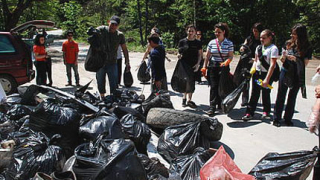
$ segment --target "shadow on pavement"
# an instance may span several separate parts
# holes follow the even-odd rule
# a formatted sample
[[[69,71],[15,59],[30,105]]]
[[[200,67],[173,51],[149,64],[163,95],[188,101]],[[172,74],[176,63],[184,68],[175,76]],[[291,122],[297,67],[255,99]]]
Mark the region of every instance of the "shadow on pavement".
[[[235,157],[235,155],[232,149],[227,145],[219,141],[214,141],[216,142],[211,142],[210,147],[216,149],[220,149],[218,148],[222,145],[227,153],[228,153],[231,158],[234,159]]]

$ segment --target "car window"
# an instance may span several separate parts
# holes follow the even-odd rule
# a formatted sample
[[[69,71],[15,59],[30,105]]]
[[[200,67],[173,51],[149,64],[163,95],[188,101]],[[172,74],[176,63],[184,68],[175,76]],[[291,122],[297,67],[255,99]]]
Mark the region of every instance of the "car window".
[[[15,53],[16,51],[13,45],[6,35],[0,35],[0,54],[7,53]]]

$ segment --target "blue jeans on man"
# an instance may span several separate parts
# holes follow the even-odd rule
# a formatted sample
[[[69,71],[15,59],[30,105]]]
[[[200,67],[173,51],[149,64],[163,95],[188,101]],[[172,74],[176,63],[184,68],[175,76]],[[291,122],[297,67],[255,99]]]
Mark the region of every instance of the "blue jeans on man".
[[[109,64],[105,65],[101,68],[100,68],[96,74],[97,83],[99,92],[101,94],[105,94],[106,92],[106,75],[108,75],[109,84],[110,88],[110,94],[113,94],[116,89],[117,89],[118,81],[118,67],[117,63],[113,64]]]
[[[69,83],[71,86],[72,82],[72,77],[71,68],[73,69],[75,77],[76,85],[79,85],[79,80],[78,65],[76,64],[66,64],[66,69],[68,81],[68,85]]]

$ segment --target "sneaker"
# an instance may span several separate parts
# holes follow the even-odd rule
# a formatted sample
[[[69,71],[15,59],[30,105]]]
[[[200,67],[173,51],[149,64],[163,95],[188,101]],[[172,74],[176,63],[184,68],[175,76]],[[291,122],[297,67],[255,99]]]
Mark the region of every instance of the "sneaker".
[[[273,120],[273,125],[277,127],[280,127],[281,125],[280,121],[278,120]]]
[[[192,108],[197,108],[197,105],[192,101],[188,101],[187,106],[191,107]]]
[[[242,120],[247,121],[253,119],[252,115],[251,115],[247,113],[246,115],[242,117]]]
[[[269,113],[265,112],[264,111],[261,117],[263,119],[270,119],[270,117]]]
[[[186,99],[183,99],[182,102],[182,107],[186,107],[187,106],[186,101]]]
[[[293,126],[293,125],[292,121],[289,121],[285,120],[285,124],[288,126]]]

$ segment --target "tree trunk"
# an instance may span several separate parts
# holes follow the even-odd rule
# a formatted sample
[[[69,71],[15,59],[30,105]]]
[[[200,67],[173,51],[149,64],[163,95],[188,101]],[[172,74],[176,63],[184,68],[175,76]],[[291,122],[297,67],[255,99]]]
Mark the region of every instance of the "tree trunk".
[[[145,17],[146,21],[145,26],[145,39],[146,41],[148,36],[149,32],[148,34],[149,30],[148,32],[148,25],[149,27],[148,23],[149,19],[148,8],[148,4],[149,0],[145,0],[145,5],[146,5],[145,9],[146,7]]]
[[[138,15],[139,17],[139,24],[140,38],[140,42],[143,47],[143,39],[142,24],[142,18],[141,11],[140,0],[137,0]]]

